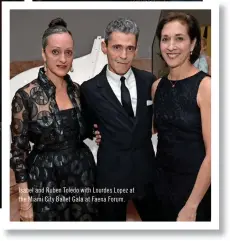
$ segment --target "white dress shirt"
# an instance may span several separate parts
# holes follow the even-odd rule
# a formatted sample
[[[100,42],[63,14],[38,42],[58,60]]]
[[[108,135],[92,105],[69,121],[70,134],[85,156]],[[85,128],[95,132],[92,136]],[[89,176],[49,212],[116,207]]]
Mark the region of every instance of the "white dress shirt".
[[[125,84],[128,89],[130,93],[131,101],[134,114],[134,116],[136,116],[137,98],[137,93],[136,82],[134,74],[131,68],[130,68],[128,72],[124,75],[123,75],[125,78]],[[108,65],[107,67],[106,74],[108,82],[117,98],[120,102],[121,104],[121,82],[120,80],[121,76],[114,73],[109,70]]]

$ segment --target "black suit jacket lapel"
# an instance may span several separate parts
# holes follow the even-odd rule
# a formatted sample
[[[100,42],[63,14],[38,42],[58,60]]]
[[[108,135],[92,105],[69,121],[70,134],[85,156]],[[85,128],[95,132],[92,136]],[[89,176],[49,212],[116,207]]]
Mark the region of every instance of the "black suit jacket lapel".
[[[107,64],[103,69],[99,75],[100,75],[98,79],[97,86],[103,97],[113,105],[117,110],[123,114],[125,118],[127,118],[133,125],[133,121],[128,115],[120,102],[117,98],[111,87],[108,82],[106,75],[106,72]]]
[[[139,119],[141,118],[144,105],[146,105],[146,100],[145,93],[146,95],[145,88],[144,83],[145,85],[145,83],[138,69],[132,67],[133,72],[135,77],[136,82],[137,96],[137,102],[136,113],[136,117],[135,126],[134,124],[133,129],[135,129],[137,124],[138,124]]]

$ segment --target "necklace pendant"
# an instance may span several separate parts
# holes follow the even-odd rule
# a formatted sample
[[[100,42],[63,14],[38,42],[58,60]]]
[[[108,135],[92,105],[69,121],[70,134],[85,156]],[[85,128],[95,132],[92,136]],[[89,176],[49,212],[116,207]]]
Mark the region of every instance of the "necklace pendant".
[[[175,84],[171,86],[174,88],[175,86]]]

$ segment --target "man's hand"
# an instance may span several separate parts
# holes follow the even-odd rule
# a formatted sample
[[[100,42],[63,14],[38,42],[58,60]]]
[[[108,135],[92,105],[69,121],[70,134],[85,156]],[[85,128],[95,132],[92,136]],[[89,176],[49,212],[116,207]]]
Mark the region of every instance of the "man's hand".
[[[94,124],[94,130],[95,128],[94,134],[96,138],[95,143],[96,141],[97,145],[99,145],[101,141],[101,137],[100,133],[98,129],[98,125],[96,124]]]

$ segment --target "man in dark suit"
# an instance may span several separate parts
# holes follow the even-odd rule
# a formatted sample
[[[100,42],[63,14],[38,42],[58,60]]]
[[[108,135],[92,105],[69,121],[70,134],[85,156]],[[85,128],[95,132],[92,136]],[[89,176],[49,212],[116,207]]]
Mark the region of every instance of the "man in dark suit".
[[[151,92],[151,86],[156,78],[151,73],[131,67],[131,64],[137,52],[137,44],[139,33],[139,29],[135,22],[129,19],[124,18],[120,18],[109,23],[105,31],[105,38],[102,44],[102,51],[107,55],[108,63],[99,74],[81,85],[81,100],[83,112],[89,125],[97,124],[101,135],[102,136],[97,155],[97,172],[95,193],[100,193],[94,201],[98,202],[100,221],[126,221],[126,209],[128,200],[132,200],[140,216],[143,221],[152,221],[157,220],[156,205],[156,200],[154,192],[155,155],[151,140],[152,134],[152,113],[153,115]]]

